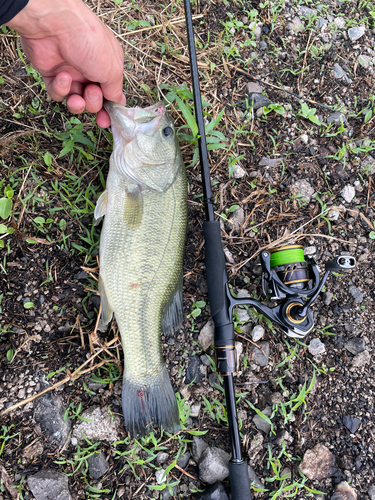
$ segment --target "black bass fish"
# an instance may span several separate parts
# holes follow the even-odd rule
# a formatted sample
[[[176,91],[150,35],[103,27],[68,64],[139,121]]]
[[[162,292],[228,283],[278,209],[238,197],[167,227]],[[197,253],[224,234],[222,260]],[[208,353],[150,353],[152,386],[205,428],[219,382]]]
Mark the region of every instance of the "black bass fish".
[[[115,316],[121,335],[125,361],[122,396],[122,406],[127,430],[134,436],[143,435],[151,431],[154,424],[175,433],[179,428],[179,414],[175,396],[162,354],[161,341],[161,332],[173,332],[182,321],[182,264],[187,225],[187,187],[186,174],[174,126],[162,102],[146,108],[127,108],[120,104],[105,102],[105,108],[110,115],[113,138],[113,150],[110,160],[110,167],[105,190],[98,200],[94,216],[97,223],[104,215],[104,221],[100,241],[100,265],[99,288],[102,310],[102,320],[106,324]]]

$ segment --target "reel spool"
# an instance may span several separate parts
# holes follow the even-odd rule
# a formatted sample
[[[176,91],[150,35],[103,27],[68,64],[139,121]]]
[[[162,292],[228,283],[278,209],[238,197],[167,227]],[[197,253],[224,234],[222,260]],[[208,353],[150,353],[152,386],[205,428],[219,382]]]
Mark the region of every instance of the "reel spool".
[[[303,290],[307,289],[310,278],[309,267],[304,257],[302,245],[290,245],[284,247],[276,248],[271,250],[270,263],[270,267],[275,271],[280,280],[291,288],[298,290]]]

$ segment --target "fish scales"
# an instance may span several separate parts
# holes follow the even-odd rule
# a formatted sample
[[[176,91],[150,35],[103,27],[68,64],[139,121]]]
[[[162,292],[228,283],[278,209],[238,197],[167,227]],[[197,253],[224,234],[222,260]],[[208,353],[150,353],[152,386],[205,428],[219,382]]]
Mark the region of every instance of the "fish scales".
[[[187,187],[185,170],[176,137],[165,146],[166,163],[162,170],[160,164],[163,146],[154,141],[155,147],[158,151],[156,166],[151,163],[148,169],[160,169],[165,175],[159,187],[154,177],[150,182],[155,189],[147,189],[141,181],[148,180],[149,173],[144,177],[136,167],[136,161],[131,158],[132,170],[118,167],[123,159],[119,152],[119,144],[126,144],[123,154],[141,156],[135,145],[129,147],[138,136],[135,130],[135,138],[126,135],[129,126],[119,134],[117,129],[119,124],[112,108],[108,106],[114,133],[114,146],[104,197],[98,201],[96,216],[105,215],[100,244],[100,279],[99,288],[102,300],[103,320],[108,322],[113,311],[120,331],[124,353],[123,408],[126,426],[133,435],[144,434],[155,424],[175,431],[179,427],[177,404],[162,355],[161,340],[161,325],[163,320],[170,329],[176,329],[182,314],[182,264],[187,222]],[[173,125],[160,104],[150,108],[151,125],[146,124],[148,144],[147,155],[152,157],[152,141],[149,131],[171,130]],[[143,157],[140,169],[146,171]],[[126,116],[132,116],[132,110],[128,111]],[[121,110],[117,104],[115,111]]]

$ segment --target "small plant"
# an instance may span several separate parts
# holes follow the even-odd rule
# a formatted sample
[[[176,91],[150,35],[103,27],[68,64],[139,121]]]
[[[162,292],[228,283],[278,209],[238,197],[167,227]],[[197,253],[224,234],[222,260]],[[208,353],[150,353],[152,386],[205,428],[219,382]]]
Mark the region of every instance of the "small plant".
[[[319,117],[315,116],[316,112],[316,108],[309,108],[307,104],[303,102],[301,102],[301,109],[298,114],[298,115],[304,117],[302,118],[306,119],[319,126],[321,126],[324,124],[317,118]]]

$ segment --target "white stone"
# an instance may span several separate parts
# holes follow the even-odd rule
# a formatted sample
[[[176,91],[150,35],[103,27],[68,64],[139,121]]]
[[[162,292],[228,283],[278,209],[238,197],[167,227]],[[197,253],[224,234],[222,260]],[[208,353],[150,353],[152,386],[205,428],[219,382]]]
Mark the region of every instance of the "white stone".
[[[212,318],[210,318],[206,324],[204,326],[200,332],[199,336],[198,337],[198,341],[204,352],[208,350],[210,346],[214,344],[214,331],[215,327]]]
[[[342,17],[338,17],[334,19],[333,24],[335,24],[337,28],[342,29],[346,27],[346,20]]]
[[[358,62],[362,67],[367,68],[369,65],[374,63],[372,58],[370,56],[366,55],[360,55],[358,58]]]
[[[251,333],[252,339],[255,343],[256,342],[262,339],[264,335],[265,331],[263,327],[260,325],[256,325],[253,329]]]
[[[200,412],[201,407],[201,403],[196,403],[192,405],[190,409],[190,417],[198,417]]]
[[[316,246],[308,246],[310,247],[305,247],[303,251],[304,255],[311,256],[315,255],[317,251],[317,250]]]
[[[291,23],[288,24],[288,29],[295,32],[300,31],[304,28],[304,26],[300,18],[296,16],[296,17],[293,18]]]
[[[318,355],[323,354],[326,352],[325,347],[325,345],[317,338],[311,340],[309,345],[308,348],[309,352],[314,356]]]
[[[242,343],[237,341],[238,342],[235,342],[236,360],[236,371],[238,372],[240,367],[241,355],[243,351],[243,347]]]
[[[155,472],[155,474],[156,480],[159,485],[165,482],[167,478],[167,476],[163,477],[165,472],[165,469],[160,469]]]
[[[223,250],[224,252],[225,257],[228,263],[234,264],[234,259],[232,254],[226,246]]]
[[[353,27],[348,30],[348,35],[352,42],[356,41],[361,38],[364,34],[366,30],[366,28],[362,26],[356,26],[358,27]]]
[[[336,210],[329,210],[328,215],[328,219],[332,221],[337,221],[340,215],[340,211]]]
[[[351,202],[355,196],[355,187],[350,185],[346,185],[341,191],[340,193],[344,199],[347,203],[351,203]]]
[[[233,172],[233,176],[235,179],[239,179],[244,177],[246,174],[245,170],[237,164],[236,164]]]
[[[304,135],[301,135],[300,139],[306,144],[308,144],[309,139],[307,134],[302,134]]]

